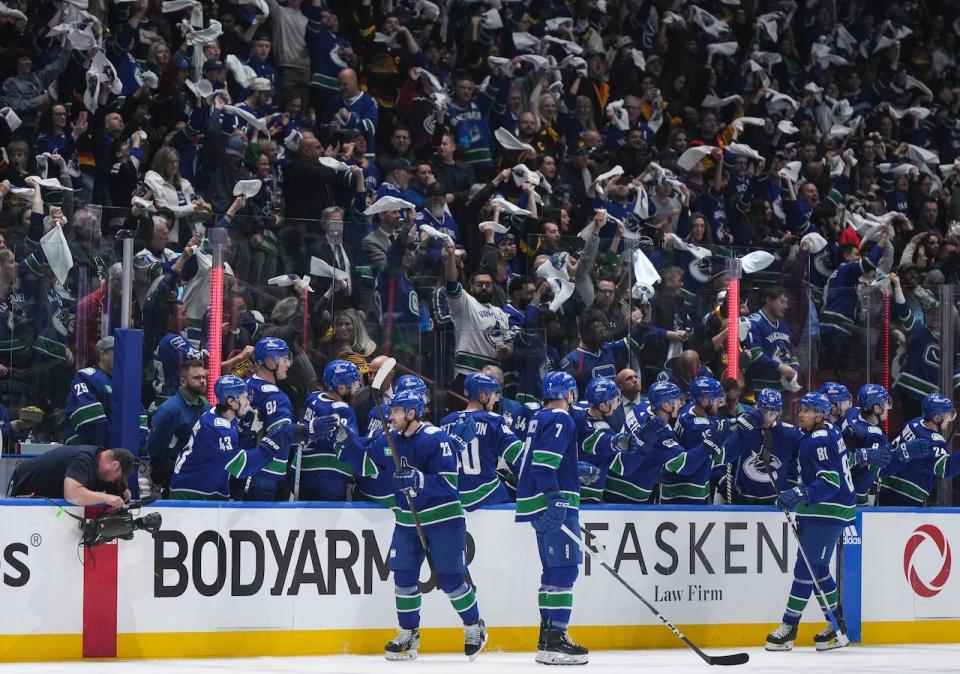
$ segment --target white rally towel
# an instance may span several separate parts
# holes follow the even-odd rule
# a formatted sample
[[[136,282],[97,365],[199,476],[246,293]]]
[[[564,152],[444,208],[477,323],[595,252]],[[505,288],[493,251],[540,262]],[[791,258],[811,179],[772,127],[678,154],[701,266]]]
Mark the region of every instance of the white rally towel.
[[[761,118],[745,116],[733,120],[732,124],[735,129],[742,132],[745,126],[752,126],[765,127],[765,120]]]
[[[684,170],[689,171],[695,167],[702,159],[710,154],[716,147],[703,145],[699,146],[688,147],[681,155],[678,159],[677,165]]]
[[[70,270],[73,266],[74,262],[70,249],[60,226],[53,226],[40,240],[41,247],[51,269],[58,280],[62,284],[66,282]]]
[[[741,257],[741,270],[746,274],[750,274],[765,269],[776,259],[774,255],[766,251],[755,251]]]
[[[731,95],[723,98],[719,98],[711,94],[706,95],[701,104],[702,107],[713,108],[719,109],[737,101],[742,99],[739,95]]]
[[[262,132],[267,133],[268,129],[266,122],[266,118],[260,119],[244,109],[230,105],[224,105],[223,108],[224,111],[239,117],[252,126]]]
[[[799,133],[799,129],[789,120],[781,120],[777,125],[778,130],[782,133],[787,135],[791,135]]]
[[[233,196],[243,196],[247,198],[251,198],[257,195],[260,191],[262,187],[262,181],[259,179],[250,179],[248,180],[240,180],[234,185],[233,192]]]
[[[486,226],[489,226],[495,233],[502,234],[509,232],[509,228],[497,222],[493,221],[486,221],[479,223],[478,227],[482,232]]]
[[[311,280],[310,276],[301,277],[295,274],[287,274],[273,277],[268,280],[268,284],[281,287],[285,287],[294,286],[300,289],[306,288],[307,292],[313,292],[309,285]],[[311,258],[311,265],[313,260],[317,260],[317,258]],[[347,272],[340,272],[345,275]]]
[[[346,282],[349,277],[348,271],[334,268],[322,259],[315,257],[311,257],[310,262],[310,273],[317,276]]]
[[[553,292],[553,297],[549,304],[549,310],[554,313],[558,312],[561,307],[572,295],[576,285],[571,281],[556,277],[549,277],[547,282]]]
[[[249,66],[241,62],[233,53],[226,57],[225,64],[226,69],[232,74],[236,82],[243,88],[248,88],[253,81],[257,76],[256,72]]]
[[[754,149],[749,144],[733,142],[727,145],[725,149],[734,155],[745,156],[751,159],[758,160],[763,157]]]
[[[350,171],[350,166],[334,157],[322,156],[317,161],[322,165],[337,171]]]
[[[529,182],[536,186],[540,186],[541,178],[539,174],[532,171],[526,166],[522,164],[516,164],[511,170],[512,177],[515,184],[518,187],[522,186],[524,183]]]
[[[22,122],[21,118],[8,106],[6,107],[0,108],[0,116],[2,116],[11,132],[16,131],[21,126]]]
[[[719,54],[725,56],[731,56],[735,55],[739,47],[738,42],[734,41],[715,43],[707,45],[707,54]]]
[[[407,210],[416,208],[415,204],[400,198],[389,196],[382,196],[364,211],[364,215],[373,215],[394,210]]]
[[[576,55],[578,56],[584,54],[584,49],[578,44],[574,42],[553,36],[548,35],[543,38],[545,41],[560,45],[568,54]]]
[[[494,133],[495,138],[505,150],[512,151],[535,151],[531,145],[522,142],[506,129],[502,127],[498,127]]]
[[[538,48],[540,43],[539,39],[527,32],[513,32],[512,36],[514,44],[518,50],[534,50]]]
[[[652,287],[662,279],[654,266],[639,247],[633,249],[632,258],[632,263],[634,274],[635,283]]]
[[[532,212],[528,210],[519,207],[502,197],[496,197],[491,200],[491,204],[500,207],[502,211],[504,211],[512,215],[519,215],[532,216]]]
[[[821,252],[828,245],[826,240],[820,233],[812,232],[801,237],[801,244],[805,241],[809,241],[810,245],[810,254],[815,255]]]

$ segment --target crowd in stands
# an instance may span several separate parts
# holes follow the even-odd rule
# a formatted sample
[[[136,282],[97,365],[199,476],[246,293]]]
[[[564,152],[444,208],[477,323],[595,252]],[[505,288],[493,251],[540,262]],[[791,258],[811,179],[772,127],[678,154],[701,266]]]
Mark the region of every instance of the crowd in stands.
[[[700,374],[722,379],[730,416],[736,416],[763,387],[784,392],[784,402],[831,379],[855,390],[870,381],[890,386],[897,420],[919,416],[924,395],[960,385],[956,343],[951,288],[960,278],[960,80],[957,0],[816,2],[785,0],[385,0],[8,0],[0,5],[0,402],[4,447],[30,438],[106,445],[114,332],[122,323],[122,241],[135,239],[130,326],[143,329],[143,452],[155,457],[186,445],[192,424],[205,409],[210,346],[210,281],[216,228],[227,230],[220,371],[245,376],[255,373],[254,346],[264,335],[289,344],[291,368],[280,384],[299,418],[330,360],[350,360],[368,382],[384,355],[431,384],[435,418],[463,407],[463,380],[484,369],[500,378],[505,400],[534,402],[546,373],[565,369],[583,389],[597,375],[614,378],[626,403],[639,404],[650,383],[672,380],[683,390]],[[728,369],[726,292],[735,259],[741,258],[740,369]],[[957,376],[945,383],[942,364],[952,363]],[[92,410],[82,395],[105,392]]]

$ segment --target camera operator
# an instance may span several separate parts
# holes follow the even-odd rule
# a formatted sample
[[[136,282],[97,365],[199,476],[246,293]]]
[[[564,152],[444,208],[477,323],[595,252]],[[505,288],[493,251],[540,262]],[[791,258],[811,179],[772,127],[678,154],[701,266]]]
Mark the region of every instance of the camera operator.
[[[103,504],[115,508],[123,505],[131,496],[125,482],[137,468],[137,462],[132,453],[123,448],[108,449],[85,446],[62,446],[38,457],[21,462],[14,471],[8,490],[10,496],[33,496],[65,500],[74,505],[85,506]]]

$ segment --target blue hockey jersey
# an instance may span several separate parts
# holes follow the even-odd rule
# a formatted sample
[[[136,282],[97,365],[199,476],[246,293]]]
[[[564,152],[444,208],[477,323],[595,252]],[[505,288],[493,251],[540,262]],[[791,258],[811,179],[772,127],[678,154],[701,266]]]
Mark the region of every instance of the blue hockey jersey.
[[[600,475],[595,481],[588,485],[580,485],[581,501],[598,503],[603,502],[603,497],[609,465],[613,457],[621,451],[611,443],[618,430],[610,426],[610,417],[599,419],[589,414],[589,410],[581,408],[572,408],[571,413],[576,425],[579,450],[578,460],[592,464],[600,469]]]
[[[266,478],[278,482],[283,480],[286,475],[292,436],[293,415],[289,399],[277,386],[255,375],[247,380],[250,403],[254,413],[252,429],[259,436],[264,435],[269,437],[279,445],[280,449],[263,470],[261,475]]]
[[[925,395],[940,391],[941,343],[939,336],[934,333],[915,315],[906,301],[901,303],[895,298],[894,306],[896,318],[907,337],[906,356],[899,375],[893,386],[904,395],[920,401]],[[953,382],[954,390],[960,385],[960,350],[958,350],[955,359]]]
[[[750,326],[745,345],[750,353],[748,371],[754,389],[759,390],[765,387],[781,390],[781,377],[778,371],[779,364],[786,363],[797,368],[798,362],[792,351],[791,339],[786,323],[782,321],[772,322],[762,311],[749,315]]]
[[[524,449],[517,487],[517,498],[516,521],[523,522],[538,519],[547,507],[546,494],[557,492],[562,494],[567,500],[570,508],[580,509],[580,489],[577,465],[578,457],[576,430],[573,418],[567,411],[554,408],[545,408],[535,413],[529,424],[524,444]]]
[[[735,502],[750,505],[773,505],[779,493],[797,481],[797,454],[803,431],[788,422],[778,421],[770,430],[769,465],[765,462],[762,453],[763,431],[759,428],[749,432],[739,427],[724,443],[725,460],[735,464],[733,487]],[[773,473],[776,489],[771,485],[767,470]]]
[[[227,419],[212,409],[202,415],[195,425],[190,439],[177,459],[171,481],[170,498],[177,499],[210,500],[228,500],[230,495],[229,482],[230,477],[244,479],[257,473],[273,460],[274,455],[269,446],[262,445],[248,449],[241,448],[238,436],[238,424],[236,419]]]
[[[868,504],[868,495],[878,477],[878,472],[867,464],[859,459],[857,450],[869,448],[889,448],[889,443],[882,429],[878,426],[872,424],[862,418],[859,408],[851,407],[847,411],[841,427],[843,438],[848,449],[857,460],[851,469],[855,491],[857,495],[857,504],[861,506]]]
[[[854,521],[856,507],[856,497],[850,471],[851,458],[838,429],[826,422],[822,427],[803,435],[798,446],[798,480],[808,490],[808,500],[797,507],[797,516],[805,521],[835,524],[839,521],[846,523]]]
[[[866,258],[840,264],[830,277],[824,288],[824,304],[821,314],[821,328],[824,334],[835,333],[848,337],[852,336],[858,300],[858,284],[862,275],[875,270],[884,251],[883,247],[875,245]]]
[[[93,445],[107,448],[112,444],[110,431],[111,423],[112,381],[108,374],[98,368],[85,368],[78,371],[71,382],[65,405],[67,419],[64,426],[64,445]],[[142,409],[139,422],[142,447],[147,433],[147,415]],[[136,456],[141,447],[129,448]]]
[[[400,459],[424,474],[424,486],[413,500],[422,527],[429,528],[439,524],[465,518],[458,489],[457,452],[461,445],[439,428],[423,422],[415,433],[408,437],[394,431],[390,433]],[[341,460],[351,463],[356,474],[368,477],[377,477],[383,474],[390,476],[394,475],[394,461],[386,436],[381,434],[366,448],[348,443],[338,444]],[[394,490],[396,525],[412,529],[414,522],[405,493]]]
[[[714,462],[710,454],[701,448],[705,431],[715,432],[719,425],[716,418],[696,415],[694,404],[688,403],[680,412],[675,427],[678,440],[689,456],[683,468],[678,471],[664,471],[660,477],[660,502],[667,504],[681,504],[704,505],[708,502]],[[725,462],[718,460],[720,465]]]
[[[202,360],[203,353],[191,345],[183,335],[176,333],[167,333],[159,342],[154,352],[155,377],[153,381],[153,387],[158,397],[159,404],[176,393],[179,386],[179,368],[184,361],[192,359]]]
[[[303,451],[301,471],[305,473],[321,473],[324,478],[337,480],[343,484],[344,489],[342,493],[346,493],[347,486],[353,483],[353,470],[349,464],[338,459],[334,439],[323,438],[309,441]],[[303,420],[308,425],[315,418],[338,417],[345,422],[354,433],[359,433],[356,417],[352,408],[345,402],[332,399],[324,392],[313,392],[307,397]]]
[[[669,426],[664,426],[654,435],[641,433],[641,430],[650,417],[649,412],[641,412],[637,407],[625,413],[625,428],[635,436],[642,444],[641,450],[630,454],[617,454],[612,460],[609,467],[604,496],[607,502],[620,503],[645,503],[649,501],[663,468],[668,465],[677,470],[682,469],[686,459],[686,453],[678,441],[674,432]]]
[[[895,447],[917,438],[925,439],[932,443],[935,453],[931,457],[904,462],[897,460],[881,476],[881,490],[893,491],[902,500],[923,507],[926,498],[933,489],[935,479],[951,476],[957,472],[959,454],[949,454],[946,449],[946,441],[942,434],[925,426],[922,418],[918,417],[910,421],[892,443]]]
[[[448,434],[451,428],[468,416],[472,418],[476,436],[459,451],[458,482],[461,500],[465,510],[470,511],[482,505],[506,502],[510,498],[497,470],[501,457],[514,474],[518,471],[523,444],[506,424],[506,420],[498,414],[482,410],[457,412],[447,415],[439,424]]]

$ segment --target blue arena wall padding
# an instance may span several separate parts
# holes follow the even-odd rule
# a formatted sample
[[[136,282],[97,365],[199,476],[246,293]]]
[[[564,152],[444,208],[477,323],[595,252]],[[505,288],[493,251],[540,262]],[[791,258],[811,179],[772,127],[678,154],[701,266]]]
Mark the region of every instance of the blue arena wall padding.
[[[139,420],[141,412],[141,389],[143,354],[143,330],[118,328],[114,332],[115,344],[114,357],[113,390],[111,416],[112,421],[110,442],[113,447],[127,448],[137,457],[140,452],[140,439]],[[133,499],[139,498],[138,479],[138,470],[130,476],[129,486]]]

